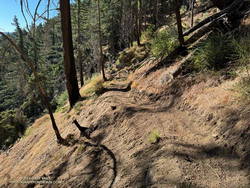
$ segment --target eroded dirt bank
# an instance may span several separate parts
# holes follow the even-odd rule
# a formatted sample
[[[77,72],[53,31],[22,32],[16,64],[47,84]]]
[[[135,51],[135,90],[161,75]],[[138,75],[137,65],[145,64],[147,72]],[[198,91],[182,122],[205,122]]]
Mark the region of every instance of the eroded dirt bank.
[[[235,94],[231,89],[237,80],[224,80],[218,77],[204,76],[182,76],[173,80],[169,72],[173,67],[161,69],[146,76],[142,76],[147,66],[140,69],[134,74],[132,88],[129,92],[110,91],[105,93],[93,101],[83,101],[81,109],[70,114],[62,113],[55,114],[61,132],[64,137],[70,137],[73,146],[69,147],[57,145],[54,139],[49,120],[46,115],[35,122],[30,134],[23,138],[7,152],[1,153],[0,158],[0,187],[103,187],[164,187],[225,187],[230,188],[250,186],[250,113],[249,108],[238,103]],[[92,140],[78,139],[79,133],[72,124],[72,118],[77,118],[81,125],[89,125],[98,127],[92,135]],[[56,182],[58,184],[21,184],[17,182],[25,177],[39,177]],[[160,138],[159,142],[153,144],[149,142],[149,135],[154,131],[158,131]]]

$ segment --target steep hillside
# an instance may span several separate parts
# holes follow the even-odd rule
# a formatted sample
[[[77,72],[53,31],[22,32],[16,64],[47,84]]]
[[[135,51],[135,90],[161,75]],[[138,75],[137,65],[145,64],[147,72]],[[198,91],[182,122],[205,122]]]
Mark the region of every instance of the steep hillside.
[[[180,188],[189,187],[229,188],[250,187],[250,109],[249,100],[242,100],[238,86],[245,76],[249,77],[247,66],[239,66],[230,62],[218,71],[212,68],[199,71],[189,70],[195,55],[198,46],[196,42],[193,46],[189,46],[184,53],[169,59],[148,57],[149,53],[146,43],[141,47],[135,46],[120,53],[119,63],[115,65],[108,76],[114,80],[105,82],[97,76],[80,90],[83,100],[78,102],[73,109],[67,112],[68,104],[55,114],[56,121],[62,137],[66,139],[65,145],[57,144],[48,115],[43,116],[27,129],[25,135],[20,139],[9,149],[0,153],[0,188],[42,187],[103,188],[110,187],[121,188],[126,187],[133,188],[137,187],[168,188],[176,187]],[[76,119],[83,126],[93,128],[90,140],[81,136],[79,131],[72,122]],[[242,28],[249,32],[249,18],[242,24]],[[199,12],[194,19],[208,16]],[[131,56],[130,60],[124,58],[127,53]],[[188,25],[188,19],[184,19],[184,24]],[[205,40],[209,35],[205,35],[201,40]],[[212,9],[211,13],[218,10]],[[216,62],[216,66],[221,63]]]
[[[63,136],[69,141],[70,146],[57,145],[47,115],[37,120],[27,132],[25,137],[21,139],[9,150],[0,154],[0,187],[120,187],[250,187],[250,177],[249,173],[250,141],[250,108],[237,102],[237,96],[233,89],[239,78],[231,79],[225,79],[220,76],[211,76],[210,74],[184,75],[173,78],[172,74],[179,61],[172,66],[162,68],[145,76],[145,72],[158,62],[149,58],[141,68],[128,77],[132,83],[131,90],[127,92],[117,91],[122,83],[118,82],[109,90],[96,99],[91,99],[79,102],[76,108],[68,113],[56,113],[56,119]],[[79,138],[79,132],[71,122],[75,117],[82,126],[96,126],[97,128],[92,135],[92,139]]]

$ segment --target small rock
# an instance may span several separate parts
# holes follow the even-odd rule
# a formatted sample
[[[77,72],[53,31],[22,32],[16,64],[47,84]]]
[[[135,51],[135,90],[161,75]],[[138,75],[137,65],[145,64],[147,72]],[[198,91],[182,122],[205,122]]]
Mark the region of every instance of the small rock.
[[[164,85],[172,81],[173,79],[173,75],[172,75],[168,73],[165,72],[161,74],[163,75],[160,76],[159,82],[159,85]]]
[[[213,118],[214,117],[212,113],[211,113],[207,116],[206,120],[209,121],[211,121]]]

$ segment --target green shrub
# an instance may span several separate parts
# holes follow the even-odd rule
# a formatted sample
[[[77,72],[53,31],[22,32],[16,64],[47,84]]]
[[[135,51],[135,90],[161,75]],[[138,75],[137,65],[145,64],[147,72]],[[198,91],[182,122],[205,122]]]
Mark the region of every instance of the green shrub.
[[[246,70],[247,75],[243,77],[242,78],[239,82],[236,87],[236,89],[240,95],[240,96],[245,102],[249,102],[250,100],[250,75],[249,71],[250,61],[250,35],[248,34],[244,35],[239,36],[241,37],[236,38],[233,40],[233,44],[235,48],[234,59],[238,62],[241,67],[242,68]]]
[[[31,135],[32,131],[33,133],[34,127],[33,126],[30,126],[25,130],[24,137],[30,136],[28,135]]]
[[[203,42],[201,42],[199,46],[197,48],[194,54],[192,64],[193,69],[197,71],[210,70],[218,70],[222,68],[224,68],[228,61],[232,60],[232,53],[234,52],[234,48],[232,42],[233,38],[227,35],[224,35],[220,33],[216,33],[208,37],[208,39]]]
[[[0,113],[0,150],[2,146],[3,147],[7,147],[14,143],[18,138],[24,134],[26,126],[27,119],[26,118],[23,114],[23,113],[18,110],[7,110]]]
[[[78,115],[81,111],[83,106],[83,105],[81,101],[79,102],[78,102],[74,105],[74,109]]]
[[[143,43],[147,43],[151,41],[153,39],[154,35],[154,26],[153,25],[149,25],[146,30],[142,32],[141,36],[141,40]]]
[[[247,70],[248,75],[249,77],[249,73],[250,59],[250,35],[248,34],[246,35],[240,36],[240,37],[233,40],[233,45],[235,49],[234,57],[240,65],[241,66]]]
[[[63,108],[67,102],[68,96],[67,91],[65,91],[62,93],[56,98],[57,110],[58,111],[62,110]]]
[[[167,29],[169,30],[164,30],[157,32],[155,36],[152,41],[151,45],[151,49],[152,55],[158,58],[161,57],[166,56],[171,52],[172,52],[177,45],[178,45],[177,34],[176,30],[172,29]]]
[[[121,69],[127,66],[129,66],[136,63],[140,62],[148,56],[148,51],[145,46],[136,46],[138,45],[131,47],[126,49],[121,52],[120,53],[118,58],[116,62],[116,65],[117,69]]]
[[[152,130],[154,131],[150,132],[148,139],[148,141],[152,144],[158,143],[159,142],[161,137],[160,136],[159,132],[156,130]]]

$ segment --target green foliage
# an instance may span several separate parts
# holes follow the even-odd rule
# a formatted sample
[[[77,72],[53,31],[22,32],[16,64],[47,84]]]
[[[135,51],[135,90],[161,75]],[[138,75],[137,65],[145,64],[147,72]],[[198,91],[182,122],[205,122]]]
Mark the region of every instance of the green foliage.
[[[150,132],[148,139],[148,141],[152,144],[159,142],[161,137],[160,136],[159,132],[156,130],[154,130]]]
[[[233,40],[233,45],[235,49],[234,58],[235,60],[236,58],[238,63],[239,61],[240,66],[241,66],[247,70],[248,75],[249,75],[249,71],[250,61],[250,35],[248,34],[240,36],[240,37]]]
[[[78,114],[80,112],[83,106],[82,102],[79,102],[74,105],[74,109]]]
[[[139,46],[135,45],[134,47],[128,48],[124,50],[120,53],[116,62],[117,69],[121,69],[127,66],[129,66],[136,63],[140,62],[148,56],[148,52],[145,46]]]
[[[56,96],[56,101],[55,99],[57,107],[57,111],[59,111],[63,110],[63,108],[67,102],[68,96],[68,95],[67,91],[62,92],[57,98]]]
[[[165,30],[165,29],[156,33],[156,34],[152,41],[151,48],[152,55],[159,58],[160,57],[166,56],[171,52],[175,49],[174,48],[178,45],[177,37],[177,33],[176,30],[172,29]]]
[[[236,86],[236,89],[240,95],[243,101],[248,102],[250,101],[250,75],[249,71],[250,61],[250,35],[248,34],[245,35],[242,35],[238,38],[234,39],[233,42],[235,49],[235,51],[234,58],[238,60],[237,61],[242,69],[245,70],[246,70],[247,75],[242,78]]]
[[[146,30],[142,32],[141,36],[141,40],[143,43],[147,43],[151,41],[153,39],[154,35],[154,26],[153,25],[149,25]]]
[[[60,38],[58,36],[58,30],[54,24],[57,18],[55,17],[47,22],[45,25],[38,25],[36,29],[32,30],[32,34],[36,35],[35,40],[30,40],[30,33],[20,28],[19,24],[17,19],[14,19],[14,24],[17,28],[15,32],[9,34],[18,45],[29,57],[33,62],[38,74],[38,78],[43,84],[48,94],[50,102],[52,101],[54,96],[59,95],[65,88],[65,83],[63,80],[63,74],[62,51]],[[30,123],[44,112],[45,107],[42,103],[36,87],[37,83],[30,69],[21,59],[5,40],[0,39],[0,53],[6,54],[0,59],[0,112],[3,111],[18,108],[22,110]]]
[[[192,66],[193,70],[198,71],[214,70],[215,71],[225,67],[228,61],[232,59],[232,55],[234,52],[234,48],[232,42],[232,37],[227,35],[224,35],[220,33],[216,33],[211,35],[205,41],[201,42],[199,46],[197,48],[194,54],[191,66]]]
[[[0,136],[1,134],[0,141],[0,148],[5,147],[7,147],[14,143],[20,136],[24,134],[25,129],[27,120],[23,113],[17,110],[7,110],[0,113]]]
[[[30,136],[28,135],[32,135],[30,134],[32,133],[34,128],[31,126],[30,126],[25,130],[24,137]]]

